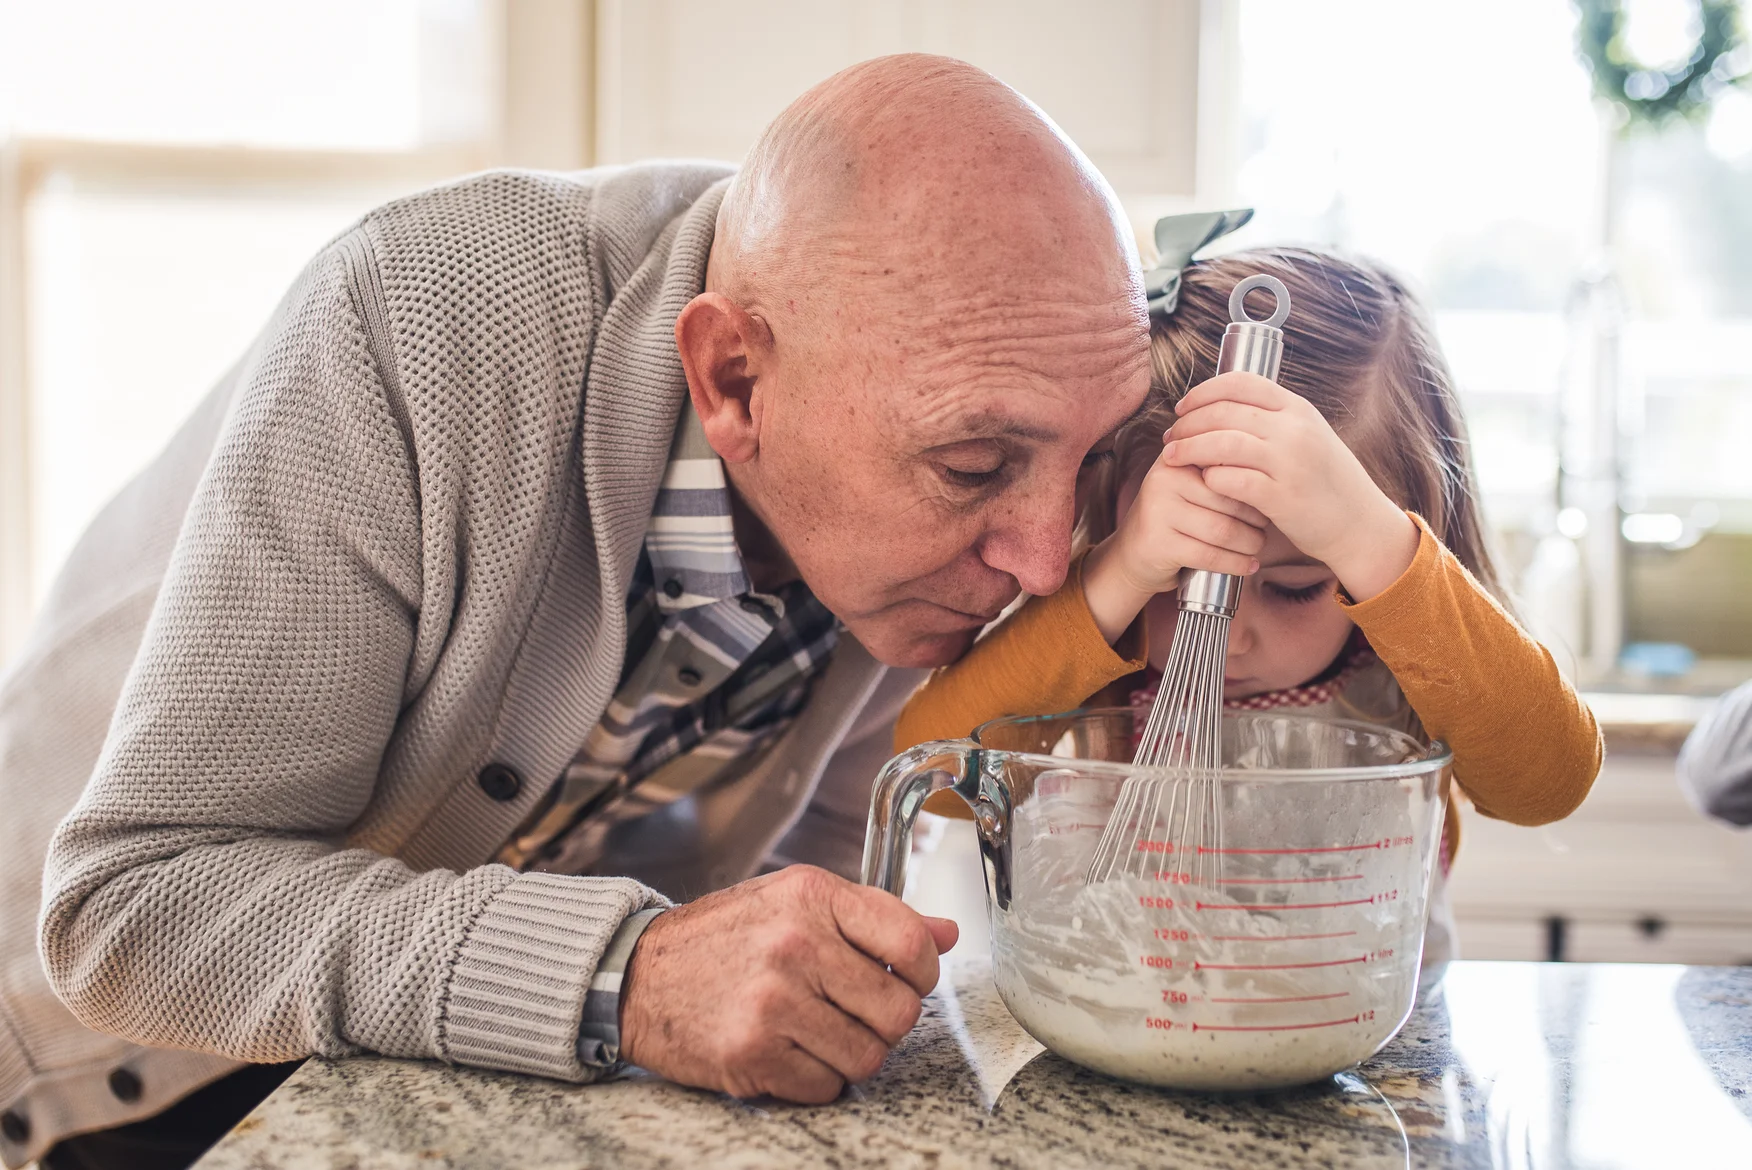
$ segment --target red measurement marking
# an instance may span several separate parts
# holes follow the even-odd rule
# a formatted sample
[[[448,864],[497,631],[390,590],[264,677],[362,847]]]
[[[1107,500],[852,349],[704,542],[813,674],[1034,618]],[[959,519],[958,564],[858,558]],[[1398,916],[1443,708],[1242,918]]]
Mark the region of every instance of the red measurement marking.
[[[1367,962],[1367,955],[1341,960],[1286,964],[1237,965],[1223,964],[1206,964],[1195,961],[1194,970],[1212,969],[1217,970],[1252,971],[1261,970],[1287,970],[1321,968]]]
[[[1363,898],[1353,900],[1308,904],[1266,904],[1250,906],[1234,906],[1212,905],[1196,902],[1194,907],[1198,910],[1244,910],[1251,912],[1324,908],[1334,908],[1348,906],[1370,904],[1375,898]]]
[[[1283,884],[1309,884],[1340,881],[1361,880],[1364,875],[1356,874],[1292,879],[1256,878],[1233,878],[1223,879],[1221,884],[1228,885],[1241,884],[1260,885]]]
[[[1192,1024],[1191,1030],[1258,1032],[1285,1030],[1298,1030],[1359,1023],[1361,1016],[1355,1016],[1348,1018],[1314,1023],[1270,1026],[1224,1026]]]
[[[1319,1001],[1347,997],[1350,992],[1338,992],[1322,995],[1291,997],[1210,997],[1208,1001],[1215,1003],[1290,1003]]]
[[[1342,846],[1291,849],[1269,848],[1229,848],[1215,849],[1198,846],[1196,851],[1200,854],[1239,855],[1284,855],[1337,853],[1355,851],[1376,850],[1392,847],[1385,841],[1376,841],[1371,843]]]
[[[1355,931],[1306,934],[1262,938],[1257,936],[1199,936],[1205,940],[1213,941],[1261,942],[1323,940],[1355,936]]]

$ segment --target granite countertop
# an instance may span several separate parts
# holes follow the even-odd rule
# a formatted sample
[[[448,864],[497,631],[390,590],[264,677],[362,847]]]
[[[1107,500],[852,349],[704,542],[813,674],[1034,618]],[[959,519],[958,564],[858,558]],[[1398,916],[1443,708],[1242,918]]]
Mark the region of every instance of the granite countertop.
[[[964,958],[949,965],[918,1026],[875,1079],[826,1108],[742,1101],[682,1088],[641,1073],[583,1087],[518,1076],[378,1058],[309,1062],[199,1163],[200,1170],[414,1167],[478,1170],[506,1167],[1019,1167],[1492,1166],[1703,1167],[1752,1165],[1752,968],[1461,962],[1381,1054],[1354,1071],[1306,1089],[1240,1097],[1167,1093],[1113,1081],[1049,1054],[1014,1023],[995,993],[987,963]]]

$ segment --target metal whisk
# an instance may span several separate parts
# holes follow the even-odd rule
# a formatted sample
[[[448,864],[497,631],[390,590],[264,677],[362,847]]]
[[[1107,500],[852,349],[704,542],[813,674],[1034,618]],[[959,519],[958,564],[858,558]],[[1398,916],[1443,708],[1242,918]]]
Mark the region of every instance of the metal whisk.
[[[1133,763],[1152,772],[1127,778],[1088,868],[1087,881],[1171,875],[1173,880],[1202,885],[1215,883],[1222,850],[1221,773],[1223,689],[1229,628],[1241,594],[1242,577],[1200,570],[1182,571],[1178,592],[1178,619],[1169,655]],[[1275,380],[1281,363],[1284,323],[1291,307],[1287,288],[1276,278],[1259,273],[1236,284],[1229,301],[1231,321],[1222,340],[1216,372],[1242,370]],[[1275,312],[1266,321],[1247,317],[1243,303],[1249,291],[1268,288],[1276,298]]]

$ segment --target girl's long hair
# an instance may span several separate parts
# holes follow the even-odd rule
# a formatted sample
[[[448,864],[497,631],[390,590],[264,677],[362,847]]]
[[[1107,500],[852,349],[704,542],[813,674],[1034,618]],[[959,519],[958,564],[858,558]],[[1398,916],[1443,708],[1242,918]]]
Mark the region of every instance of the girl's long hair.
[[[1214,376],[1232,286],[1249,275],[1265,272],[1283,281],[1292,296],[1279,384],[1313,402],[1390,499],[1423,517],[1437,537],[1494,596],[1508,604],[1483,526],[1466,427],[1454,385],[1427,313],[1398,277],[1373,261],[1307,248],[1270,248],[1237,252],[1192,264],[1184,271],[1177,309],[1169,317],[1152,319],[1152,385],[1148,405],[1118,435],[1114,460],[1087,487],[1080,529],[1090,544],[1112,532],[1118,487],[1160,455],[1162,434],[1174,421],[1173,407],[1189,389]]]

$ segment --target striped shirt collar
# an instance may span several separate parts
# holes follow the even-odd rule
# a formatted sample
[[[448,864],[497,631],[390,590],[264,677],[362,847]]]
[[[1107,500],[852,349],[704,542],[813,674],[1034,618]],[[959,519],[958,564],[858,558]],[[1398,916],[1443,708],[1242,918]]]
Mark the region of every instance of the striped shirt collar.
[[[657,605],[662,613],[680,612],[753,592],[734,538],[731,499],[723,464],[708,442],[702,424],[690,400],[685,400],[645,538],[645,547],[653,572]]]

